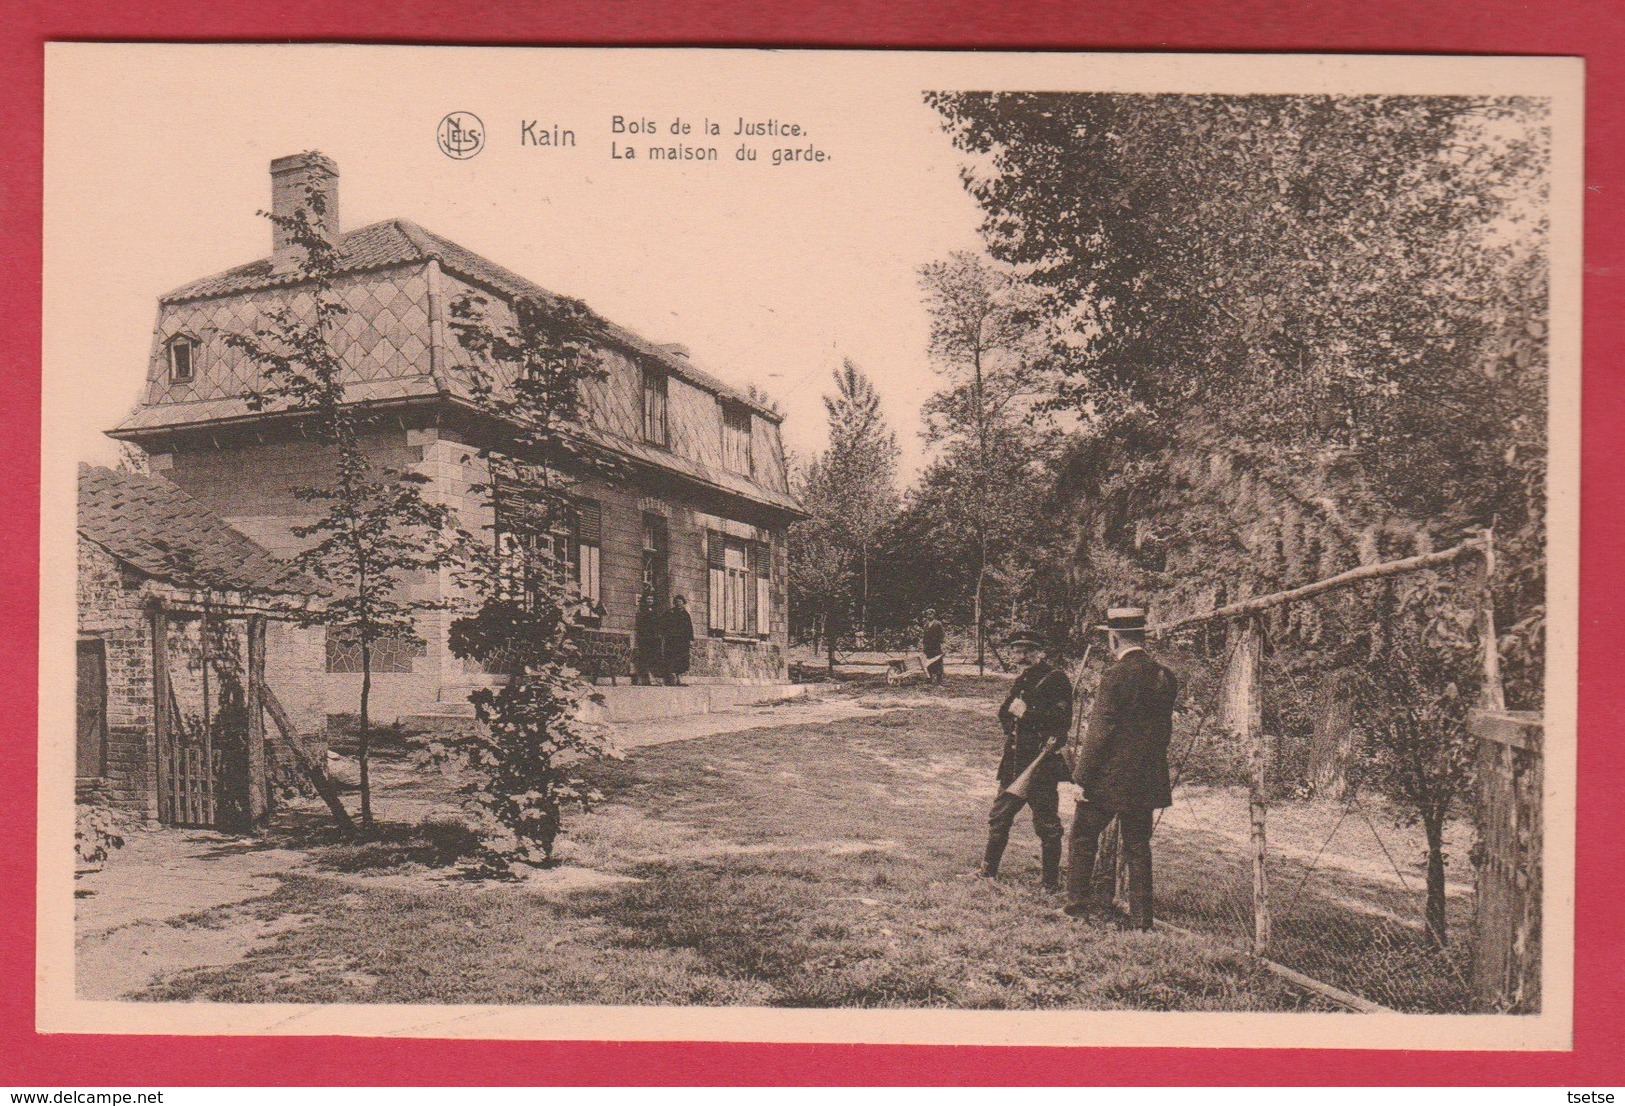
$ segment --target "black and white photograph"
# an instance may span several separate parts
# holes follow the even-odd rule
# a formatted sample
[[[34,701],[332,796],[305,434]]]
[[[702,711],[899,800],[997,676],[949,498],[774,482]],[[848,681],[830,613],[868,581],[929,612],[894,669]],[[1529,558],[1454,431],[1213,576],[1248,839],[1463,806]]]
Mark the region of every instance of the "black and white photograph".
[[[1578,529],[1580,83],[1575,59],[80,44],[47,48],[40,756],[39,1028],[59,1031],[719,1040],[1421,1048],[1568,1048],[1571,1034]]]

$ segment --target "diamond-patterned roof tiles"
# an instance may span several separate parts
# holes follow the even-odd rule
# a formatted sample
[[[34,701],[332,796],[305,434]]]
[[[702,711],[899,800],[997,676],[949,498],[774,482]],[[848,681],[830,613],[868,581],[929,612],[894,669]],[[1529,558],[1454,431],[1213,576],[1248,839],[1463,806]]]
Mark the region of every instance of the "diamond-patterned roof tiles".
[[[344,233],[339,243],[340,268],[347,273],[427,261],[436,257],[447,271],[510,295],[556,298],[555,294],[455,242],[402,219],[391,219]],[[298,283],[297,269],[276,267],[270,259],[263,259],[178,287],[160,298],[167,304]],[[780,415],[666,348],[613,323],[606,324],[607,338],[661,364],[670,372],[709,391],[746,404],[773,421],[780,421]]]
[[[80,464],[79,471],[77,532],[143,573],[184,587],[309,596],[313,590],[291,568],[165,479]]]

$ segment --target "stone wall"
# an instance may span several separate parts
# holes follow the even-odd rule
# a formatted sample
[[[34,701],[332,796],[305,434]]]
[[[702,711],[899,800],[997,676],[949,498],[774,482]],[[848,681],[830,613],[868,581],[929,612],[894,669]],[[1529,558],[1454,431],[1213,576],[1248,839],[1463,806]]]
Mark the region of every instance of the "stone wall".
[[[95,790],[110,805],[151,818],[156,818],[155,755],[151,742],[152,710],[151,634],[145,616],[139,578],[125,571],[108,551],[81,537],[78,542],[77,589],[79,638],[98,638],[103,644],[106,667],[107,705],[107,743],[103,781]],[[45,735],[48,742],[63,741],[72,744],[75,735]]]

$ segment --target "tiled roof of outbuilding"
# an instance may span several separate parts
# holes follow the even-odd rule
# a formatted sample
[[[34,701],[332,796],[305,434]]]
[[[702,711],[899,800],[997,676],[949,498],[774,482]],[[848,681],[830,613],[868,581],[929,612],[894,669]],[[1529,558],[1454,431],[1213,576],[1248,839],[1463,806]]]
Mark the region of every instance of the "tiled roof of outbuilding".
[[[338,245],[340,272],[359,272],[438,259],[447,272],[507,295],[557,299],[554,293],[456,243],[404,219],[391,219],[343,233]],[[606,321],[605,336],[611,341],[662,365],[668,371],[705,389],[751,407],[776,423],[782,420],[781,414],[692,364],[689,360],[627,329]],[[269,257],[181,286],[160,297],[162,302],[176,303],[298,283],[301,278],[297,268],[278,268]]]
[[[185,587],[289,595],[310,595],[313,589],[281,561],[166,479],[80,464],[79,468],[77,532],[144,574]]]

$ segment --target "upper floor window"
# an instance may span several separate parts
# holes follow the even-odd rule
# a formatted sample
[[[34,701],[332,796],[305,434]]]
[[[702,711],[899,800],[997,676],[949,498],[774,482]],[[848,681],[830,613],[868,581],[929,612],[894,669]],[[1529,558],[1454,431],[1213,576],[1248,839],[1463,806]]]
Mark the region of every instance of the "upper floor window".
[[[752,439],[752,415],[749,407],[742,404],[721,400],[723,430],[722,437],[724,465],[728,470],[748,476],[753,474]]]
[[[171,338],[166,344],[168,363],[169,379],[171,383],[191,383],[195,378],[197,341],[189,336],[182,335]]]
[[[667,414],[667,375],[659,370],[645,367],[642,372],[643,412],[643,435],[646,441],[663,446],[670,446]]]

